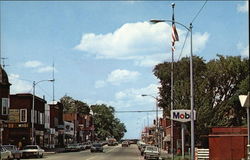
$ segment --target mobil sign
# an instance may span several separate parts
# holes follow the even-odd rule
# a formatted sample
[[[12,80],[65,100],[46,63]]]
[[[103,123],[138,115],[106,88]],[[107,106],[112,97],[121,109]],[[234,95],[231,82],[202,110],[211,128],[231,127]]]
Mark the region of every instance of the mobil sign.
[[[171,119],[176,121],[185,122],[191,121],[191,110],[171,110]],[[194,114],[194,121],[196,118],[196,112],[194,111],[193,110]]]

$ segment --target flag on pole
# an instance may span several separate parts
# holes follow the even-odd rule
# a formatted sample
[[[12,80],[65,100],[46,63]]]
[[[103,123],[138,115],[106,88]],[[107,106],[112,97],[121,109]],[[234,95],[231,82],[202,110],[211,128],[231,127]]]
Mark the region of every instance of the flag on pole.
[[[172,51],[175,51],[175,41],[179,41],[179,37],[178,34],[174,21],[175,21],[174,17],[174,13],[173,15],[172,20]]]

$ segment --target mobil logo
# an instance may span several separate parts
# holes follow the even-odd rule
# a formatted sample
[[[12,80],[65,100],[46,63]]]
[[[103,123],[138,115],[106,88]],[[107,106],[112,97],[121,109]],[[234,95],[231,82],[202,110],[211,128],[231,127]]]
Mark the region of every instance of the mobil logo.
[[[176,121],[185,122],[191,121],[191,110],[172,110],[171,113],[171,119]],[[196,113],[194,110],[194,121],[196,118]]]

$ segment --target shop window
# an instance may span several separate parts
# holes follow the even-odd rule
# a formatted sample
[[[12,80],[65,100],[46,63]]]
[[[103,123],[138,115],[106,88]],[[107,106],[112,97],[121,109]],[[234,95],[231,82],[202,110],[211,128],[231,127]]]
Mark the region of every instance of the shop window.
[[[2,98],[2,115],[8,115],[9,105],[9,98]]]
[[[27,122],[27,109],[20,109],[20,122]]]

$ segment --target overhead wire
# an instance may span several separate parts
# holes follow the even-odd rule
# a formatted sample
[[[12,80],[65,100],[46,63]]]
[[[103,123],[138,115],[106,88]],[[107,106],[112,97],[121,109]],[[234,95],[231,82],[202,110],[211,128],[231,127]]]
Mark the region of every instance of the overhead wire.
[[[52,99],[54,98],[46,91],[44,90],[46,89],[44,89],[38,85],[37,85],[44,93]]]
[[[189,31],[188,31],[185,38],[184,43],[183,42],[182,48],[179,55],[178,60],[179,61],[182,55],[184,47],[185,47],[186,41],[189,34]]]
[[[193,23],[198,16],[199,15],[206,4],[207,2],[207,0],[206,0],[203,5],[197,13],[193,19],[191,23]]]
[[[191,25],[193,23],[201,12],[205,6],[207,2],[207,0],[206,0],[203,5],[197,13],[191,22]],[[185,47],[186,41],[189,34],[189,31],[188,31],[185,38],[184,42],[182,46],[182,48],[179,55],[178,61],[179,61],[182,55],[184,47]]]
[[[115,111],[115,113],[133,113],[138,112],[136,113],[147,112],[156,112],[156,110],[139,110],[135,111],[137,110],[133,111],[129,110],[127,111]],[[160,111],[164,111],[162,110],[157,110]]]

